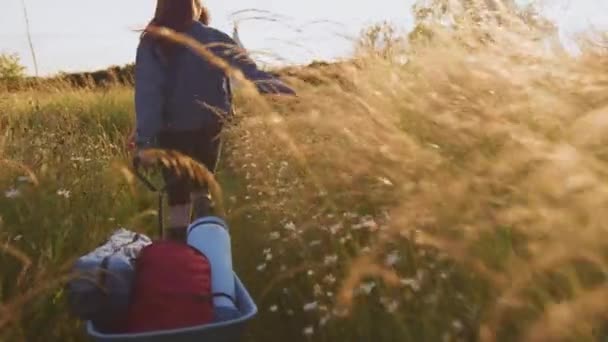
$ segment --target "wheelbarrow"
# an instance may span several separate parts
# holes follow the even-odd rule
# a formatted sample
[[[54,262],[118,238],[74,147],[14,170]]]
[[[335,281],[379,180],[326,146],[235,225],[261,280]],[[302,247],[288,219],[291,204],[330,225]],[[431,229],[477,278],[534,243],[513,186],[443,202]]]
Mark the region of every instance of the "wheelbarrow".
[[[246,323],[256,315],[258,310],[255,303],[242,282],[236,274],[234,274],[235,283],[236,305],[240,315],[235,319],[211,323],[203,325],[177,329],[132,334],[112,333],[101,332],[92,321],[86,321],[86,331],[89,337],[98,342],[125,342],[129,341],[134,342],[195,342],[235,342],[239,341],[245,330]],[[134,158],[134,173],[143,183],[147,188],[154,192],[158,193],[159,217],[159,230],[162,237],[163,230],[163,220],[162,216],[163,198],[166,189],[166,185],[161,188],[157,187],[141,173],[138,160]]]

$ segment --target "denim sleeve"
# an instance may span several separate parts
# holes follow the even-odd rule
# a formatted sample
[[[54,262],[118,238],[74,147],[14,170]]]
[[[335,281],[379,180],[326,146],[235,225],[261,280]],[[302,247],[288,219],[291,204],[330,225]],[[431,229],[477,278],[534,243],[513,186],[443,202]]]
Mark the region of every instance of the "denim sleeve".
[[[155,55],[152,47],[148,42],[142,41],[137,50],[135,70],[135,97],[136,129],[135,142],[138,148],[147,148],[156,146],[156,138],[162,126],[162,113],[164,100],[163,89],[165,78],[163,66]]]
[[[260,92],[266,94],[279,94],[296,95],[295,91],[278,78],[267,72],[260,70],[256,64],[243,50],[239,48],[237,43],[232,38],[225,34],[221,34],[214,47],[210,48],[217,56],[223,59],[234,68],[241,70],[245,77],[254,83]]]

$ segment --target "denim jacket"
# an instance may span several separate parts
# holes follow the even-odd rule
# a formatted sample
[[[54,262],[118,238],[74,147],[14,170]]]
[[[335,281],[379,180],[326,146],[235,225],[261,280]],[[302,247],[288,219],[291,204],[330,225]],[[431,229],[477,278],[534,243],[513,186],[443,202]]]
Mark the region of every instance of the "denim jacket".
[[[170,64],[164,64],[152,39],[142,39],[137,50],[135,70],[135,97],[136,127],[135,142],[139,149],[157,146],[157,135],[162,130],[180,131],[197,129],[220,119],[217,114],[230,115],[232,107],[232,97],[229,77],[225,72],[186,47],[181,46]],[[234,50],[238,45],[233,39],[223,32],[196,21],[185,33],[204,45],[211,44],[207,47],[212,53],[226,61],[230,66],[241,70],[245,77],[253,82],[261,93],[296,94],[291,88],[272,75],[259,69],[249,57]]]

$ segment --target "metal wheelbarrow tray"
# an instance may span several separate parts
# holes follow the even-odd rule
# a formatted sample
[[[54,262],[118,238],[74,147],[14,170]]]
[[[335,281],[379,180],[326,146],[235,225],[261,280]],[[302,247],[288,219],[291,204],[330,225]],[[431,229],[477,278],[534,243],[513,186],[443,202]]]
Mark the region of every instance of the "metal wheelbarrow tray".
[[[257,314],[257,307],[250,295],[237,275],[235,273],[235,281],[237,302],[237,306],[240,311],[240,317],[236,319],[186,328],[133,334],[106,334],[98,331],[91,321],[86,321],[86,329],[89,336],[98,342],[120,342],[124,341],[137,342],[199,342],[234,342],[239,341],[244,330],[245,324]]]

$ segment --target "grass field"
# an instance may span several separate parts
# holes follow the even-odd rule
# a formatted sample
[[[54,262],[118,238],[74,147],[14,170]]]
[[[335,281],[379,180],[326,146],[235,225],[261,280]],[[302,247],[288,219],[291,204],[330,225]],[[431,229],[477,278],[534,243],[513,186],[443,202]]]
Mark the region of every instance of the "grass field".
[[[493,43],[480,44],[474,37],[455,39],[454,33],[437,32],[434,45],[410,47],[407,65],[386,57],[366,56],[340,65],[296,71],[288,78],[299,91],[298,99],[264,99],[244,89],[237,97],[238,116],[226,134],[219,180],[232,231],[235,268],[256,300],[261,312],[248,329],[247,341],[579,341],[606,341],[608,337],[607,232],[608,177],[606,141],[608,130],[608,56],[605,50],[588,48],[579,59],[552,54],[521,33],[497,31]],[[119,226],[156,235],[156,199],[132,178],[125,140],[133,125],[132,88],[118,86],[101,89],[53,88],[0,94],[0,237],[3,243],[0,258],[0,341],[84,341],[82,326],[67,313],[62,287],[73,259],[93,249]]]

